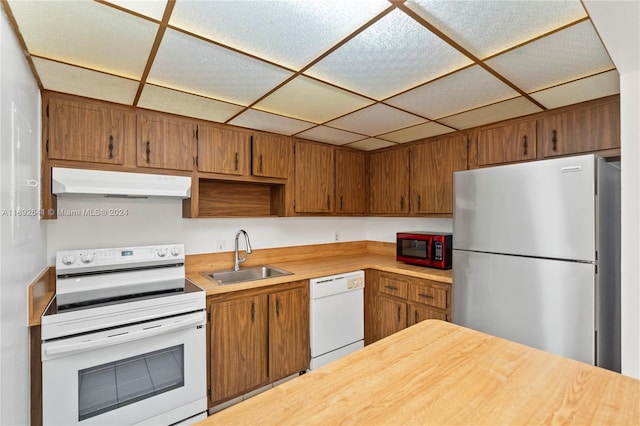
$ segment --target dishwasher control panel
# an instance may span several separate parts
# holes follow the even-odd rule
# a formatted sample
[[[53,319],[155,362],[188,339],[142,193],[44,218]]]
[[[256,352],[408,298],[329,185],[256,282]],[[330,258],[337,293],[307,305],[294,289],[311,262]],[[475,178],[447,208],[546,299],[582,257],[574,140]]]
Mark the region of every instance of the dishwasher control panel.
[[[347,279],[347,288],[350,289],[364,288],[364,277],[360,276],[356,276],[358,277],[352,277]]]

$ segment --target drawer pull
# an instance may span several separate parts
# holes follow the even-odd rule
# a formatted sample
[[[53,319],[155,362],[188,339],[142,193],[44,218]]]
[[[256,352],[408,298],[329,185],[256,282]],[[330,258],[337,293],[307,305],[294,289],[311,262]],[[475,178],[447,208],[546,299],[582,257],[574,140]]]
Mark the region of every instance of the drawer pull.
[[[401,307],[399,304],[397,307],[397,320],[399,324],[401,321]]]
[[[414,312],[414,322],[416,325],[419,321],[418,320],[418,312],[416,309]]]
[[[385,288],[390,290],[397,291],[398,289],[398,287],[390,285],[385,285]]]
[[[419,293],[418,296],[429,299],[433,299],[436,298],[432,295],[423,293]]]

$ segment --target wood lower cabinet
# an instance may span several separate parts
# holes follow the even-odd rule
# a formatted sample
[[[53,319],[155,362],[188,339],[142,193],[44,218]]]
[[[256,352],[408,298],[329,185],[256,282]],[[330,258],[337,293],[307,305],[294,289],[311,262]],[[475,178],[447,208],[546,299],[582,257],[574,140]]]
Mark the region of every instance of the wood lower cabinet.
[[[210,407],[309,368],[310,356],[309,313],[309,281],[298,281],[290,283],[258,289],[234,292],[216,296],[209,296],[208,309],[210,315],[209,330],[209,362],[208,371],[210,395],[209,402]]]
[[[375,307],[375,314],[370,316],[366,326],[368,330],[366,344],[379,340],[416,323],[428,319],[437,319],[450,321],[451,315],[451,284],[386,272],[375,272],[372,279],[367,279],[367,285],[373,286],[373,293],[369,303]]]
[[[195,166],[195,160],[197,129],[196,125],[190,121],[182,120],[160,114],[147,114],[139,113],[137,117],[137,166],[179,170],[192,170]]]
[[[129,112],[124,109],[96,102],[69,99],[65,97],[49,96],[47,107],[49,118],[47,149],[49,159],[81,161],[94,163],[123,164],[124,158],[124,147],[127,134],[126,130],[127,121],[133,123],[133,113]]]
[[[198,171],[216,173],[235,175],[247,175],[250,173],[251,153],[251,137],[249,133],[212,126],[198,125],[197,130],[197,165]]]
[[[411,177],[421,177],[411,179],[411,213],[416,214],[453,214],[453,172],[467,169],[467,141],[465,136],[457,135],[431,141],[424,142],[411,146],[410,151]]]
[[[526,119],[485,127],[479,129],[477,138],[478,164],[482,166],[504,163],[532,160],[536,159],[537,129],[537,124],[536,119]]]
[[[409,149],[402,148],[370,153],[368,158],[367,169],[369,183],[368,196],[368,212],[373,215],[378,214],[405,215],[409,214],[409,189],[410,181],[409,174],[410,170]]]
[[[366,182],[365,159],[365,153],[361,152],[342,149],[336,149],[335,154],[335,201],[334,212],[340,214],[364,214],[366,210]]]
[[[296,141],[295,156],[295,213],[329,213],[333,211],[334,205],[335,177],[334,170],[334,147],[329,145],[303,141]]]
[[[540,119],[540,139],[544,157],[550,157],[612,149],[620,147],[620,111],[619,96],[591,102],[562,109],[558,112],[549,113]]]

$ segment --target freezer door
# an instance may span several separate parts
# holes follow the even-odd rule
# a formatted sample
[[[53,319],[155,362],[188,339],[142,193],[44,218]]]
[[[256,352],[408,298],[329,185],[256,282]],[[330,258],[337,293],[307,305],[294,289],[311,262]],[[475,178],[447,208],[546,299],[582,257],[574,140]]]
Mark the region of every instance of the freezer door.
[[[453,250],[452,322],[460,325],[590,364],[595,364],[595,311],[594,307],[595,281],[595,268],[594,264],[490,254]]]
[[[498,253],[514,254],[538,257],[595,261],[595,155],[586,155],[503,166],[454,173],[454,195],[453,248]]]

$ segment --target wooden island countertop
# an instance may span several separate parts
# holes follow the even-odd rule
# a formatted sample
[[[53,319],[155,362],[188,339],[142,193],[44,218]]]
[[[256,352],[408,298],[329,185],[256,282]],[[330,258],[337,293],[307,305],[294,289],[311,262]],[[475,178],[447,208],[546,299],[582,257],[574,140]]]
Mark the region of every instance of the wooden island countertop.
[[[349,424],[382,425],[433,424],[483,425],[502,424],[561,424],[640,425],[640,381],[609,371],[445,322],[434,320],[427,320],[401,331],[327,365],[208,417],[200,425],[326,425]]]

